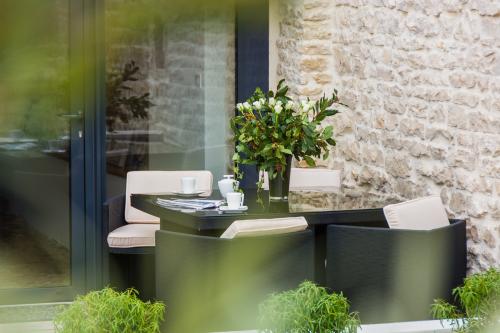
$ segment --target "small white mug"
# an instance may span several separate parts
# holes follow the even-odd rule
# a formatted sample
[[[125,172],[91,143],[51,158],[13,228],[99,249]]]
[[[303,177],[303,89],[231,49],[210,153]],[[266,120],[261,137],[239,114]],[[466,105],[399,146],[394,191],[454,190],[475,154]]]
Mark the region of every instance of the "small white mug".
[[[196,192],[195,191],[196,183],[196,178],[192,177],[182,177],[181,180],[181,186],[182,192],[187,194]]]
[[[239,192],[231,192],[226,194],[227,205],[229,209],[239,209],[242,205],[243,207],[244,199],[244,194]]]

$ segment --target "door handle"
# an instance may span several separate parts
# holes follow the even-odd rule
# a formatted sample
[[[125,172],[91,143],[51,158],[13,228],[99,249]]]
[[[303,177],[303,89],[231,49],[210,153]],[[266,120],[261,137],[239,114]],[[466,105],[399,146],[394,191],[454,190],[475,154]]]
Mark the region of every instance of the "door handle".
[[[82,111],[78,111],[77,113],[73,114],[59,114],[58,116],[65,119],[72,120],[83,119],[83,115]]]

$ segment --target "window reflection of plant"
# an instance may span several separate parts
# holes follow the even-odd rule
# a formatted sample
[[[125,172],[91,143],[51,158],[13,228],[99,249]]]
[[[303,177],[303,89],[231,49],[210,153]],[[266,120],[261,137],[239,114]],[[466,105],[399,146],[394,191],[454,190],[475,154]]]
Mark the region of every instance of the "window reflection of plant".
[[[153,104],[150,99],[150,94],[146,93],[139,95],[133,94],[133,88],[128,84],[138,81],[137,75],[140,69],[133,60],[124,65],[123,69],[112,69],[107,74],[106,97],[107,95],[106,119],[107,131],[114,131],[116,124],[119,120],[124,123],[128,123],[132,118],[141,119],[147,119],[148,115],[147,111]]]

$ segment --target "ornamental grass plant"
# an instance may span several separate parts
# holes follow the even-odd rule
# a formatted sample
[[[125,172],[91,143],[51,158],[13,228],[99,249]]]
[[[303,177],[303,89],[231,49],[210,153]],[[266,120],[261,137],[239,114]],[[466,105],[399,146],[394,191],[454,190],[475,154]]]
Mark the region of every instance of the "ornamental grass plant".
[[[432,306],[432,311],[433,315],[436,319],[447,320],[451,320],[453,324],[453,331],[461,333],[496,333],[500,332],[500,270],[491,267],[490,269],[482,273],[473,274],[465,279],[463,286],[454,289],[453,294],[458,304],[457,306],[446,302],[441,299],[437,299]]]
[[[133,289],[129,289],[123,292],[119,292],[110,288],[106,288],[102,290],[91,292],[83,296],[78,296],[74,302],[65,310],[58,314],[54,320],[56,333],[160,333],[160,324],[163,320],[165,307],[163,303],[159,302],[143,302],[138,297],[138,292]]]
[[[328,293],[326,289],[318,286],[311,282],[305,281],[296,289],[272,295],[260,305],[259,312],[260,332],[273,333],[356,333],[360,323],[358,314],[349,312],[350,306],[348,300],[340,293]]]

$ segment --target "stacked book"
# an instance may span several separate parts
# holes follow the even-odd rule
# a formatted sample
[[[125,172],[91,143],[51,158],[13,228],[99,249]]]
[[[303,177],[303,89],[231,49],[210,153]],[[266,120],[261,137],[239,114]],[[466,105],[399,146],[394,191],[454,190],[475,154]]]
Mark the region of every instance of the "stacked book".
[[[157,204],[161,206],[166,208],[179,210],[180,209],[188,209],[201,210],[205,209],[216,208],[223,204],[225,202],[222,200],[218,200],[196,199],[165,199],[157,198]]]

